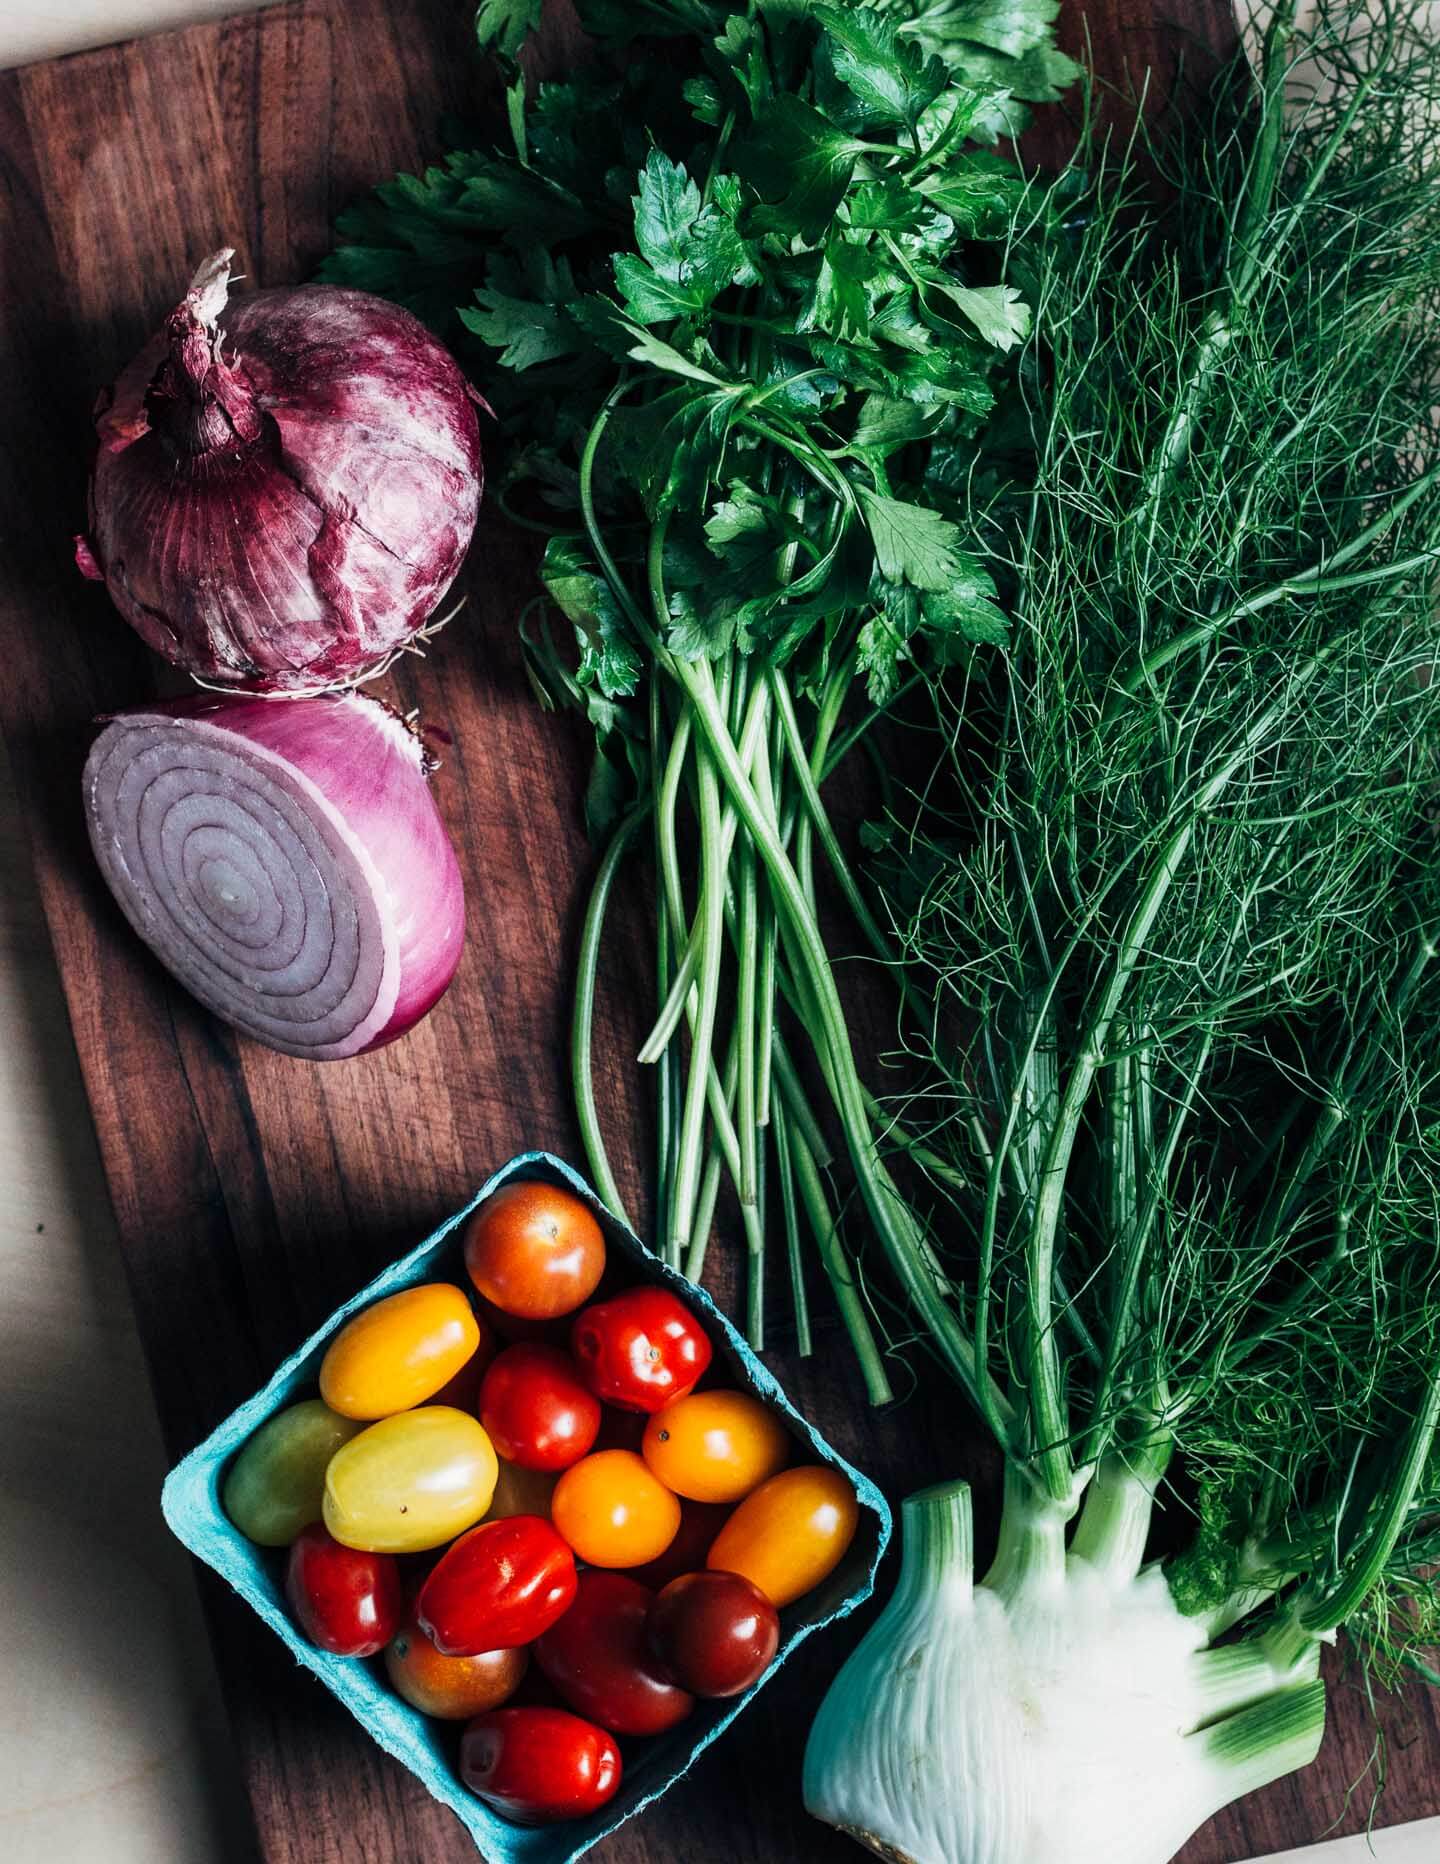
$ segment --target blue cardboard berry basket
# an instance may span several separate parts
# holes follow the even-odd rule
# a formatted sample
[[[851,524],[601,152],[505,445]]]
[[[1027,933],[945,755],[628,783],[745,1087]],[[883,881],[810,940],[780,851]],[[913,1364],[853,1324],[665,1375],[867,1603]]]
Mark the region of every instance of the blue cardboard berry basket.
[[[308,1668],[337,1696],[381,1747],[401,1761],[458,1817],[489,1864],[569,1864],[679,1781],[807,1636],[851,1612],[868,1597],[892,1528],[890,1509],[876,1486],[839,1456],[791,1405],[781,1387],[710,1298],[664,1264],[609,1213],[575,1172],[548,1153],[532,1152],[515,1157],[492,1176],[466,1205],[409,1254],[366,1285],[280,1366],[264,1388],[243,1404],[168,1474],[161,1497],[165,1519],[179,1539],[238,1592]],[[825,1583],[781,1613],[781,1647],[769,1671],[749,1692],[728,1701],[703,1703],[677,1730],[643,1743],[626,1742],[624,1776],[617,1796],[590,1818],[542,1827],[523,1827],[504,1818],[467,1790],[457,1772],[459,1725],[435,1722],[414,1710],[389,1688],[379,1660],[341,1659],[312,1646],[290,1621],[282,1593],[284,1555],[255,1547],[231,1524],[220,1503],[221,1480],[232,1457],[270,1415],[316,1390],[319,1363],[331,1338],[352,1314],[384,1296],[423,1281],[449,1279],[467,1287],[459,1229],[473,1209],[504,1182],[517,1177],[546,1180],[578,1193],[601,1223],[609,1251],[629,1259],[641,1277],[667,1285],[698,1314],[737,1385],[757,1395],[781,1414],[798,1442],[798,1453],[840,1468],[855,1485],[861,1507],[860,1526],[845,1559]]]

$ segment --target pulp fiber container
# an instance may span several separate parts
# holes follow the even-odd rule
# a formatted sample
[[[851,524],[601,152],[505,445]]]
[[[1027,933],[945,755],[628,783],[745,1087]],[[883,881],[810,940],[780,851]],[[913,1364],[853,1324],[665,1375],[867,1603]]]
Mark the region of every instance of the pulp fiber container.
[[[560,1160],[539,1151],[514,1157],[425,1241],[362,1288],[278,1368],[266,1386],[230,1415],[168,1475],[161,1500],[168,1525],[193,1554],[220,1574],[355,1717],[379,1745],[402,1762],[459,1818],[488,1864],[571,1864],[611,1831],[677,1784],[806,1636],[853,1611],[869,1594],[891,1531],[891,1514],[878,1488],[841,1458],[790,1404],[783,1390],[708,1296],[667,1267],[605,1209],[586,1184]],[[818,1460],[842,1469],[854,1484],[860,1503],[860,1525],[845,1559],[825,1583],[781,1612],[781,1646],[774,1664],[749,1692],[725,1702],[700,1702],[691,1718],[668,1734],[643,1742],[624,1742],[624,1776],[617,1796],[591,1818],[528,1828],[509,1821],[467,1790],[457,1772],[460,1724],[437,1722],[414,1710],[388,1687],[381,1661],[338,1658],[313,1646],[291,1622],[282,1593],[284,1554],[256,1547],[232,1525],[221,1506],[220,1489],[227,1467],[242,1445],[272,1414],[316,1392],[319,1366],[329,1341],[350,1316],[380,1298],[418,1283],[445,1279],[469,1288],[461,1253],[461,1225],[483,1199],[512,1177],[559,1184],[584,1199],[602,1227],[611,1259],[629,1262],[637,1280],[667,1285],[697,1314],[735,1386],[757,1395],[781,1415],[797,1442],[796,1461]]]

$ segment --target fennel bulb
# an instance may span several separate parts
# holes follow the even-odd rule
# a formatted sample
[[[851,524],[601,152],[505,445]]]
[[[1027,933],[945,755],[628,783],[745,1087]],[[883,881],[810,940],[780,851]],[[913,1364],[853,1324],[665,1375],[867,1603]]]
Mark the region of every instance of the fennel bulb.
[[[806,1808],[896,1864],[1164,1864],[1196,1827],[1233,1798],[1313,1760],[1324,1730],[1324,1694],[1314,1645],[1294,1665],[1244,1646],[1211,1650],[1206,1623],[1181,1613],[1158,1566],[1137,1572],[1063,1551],[1060,1521],[1032,1529],[1028,1556],[974,1586],[971,1578],[968,1486],[954,1483],[910,1498],[903,1509],[904,1566],[896,1593],[833,1684],[812,1730],[803,1772]]]

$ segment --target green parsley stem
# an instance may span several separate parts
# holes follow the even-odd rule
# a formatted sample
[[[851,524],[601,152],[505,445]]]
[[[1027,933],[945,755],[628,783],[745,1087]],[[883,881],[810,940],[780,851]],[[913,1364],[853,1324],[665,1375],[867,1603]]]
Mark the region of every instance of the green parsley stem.
[[[783,1107],[776,1106],[774,1126],[777,1171],[797,1341],[797,1351],[801,1357],[808,1357],[813,1351],[808,1295],[805,1280],[803,1255],[797,1205],[789,1123]]]
[[[571,1034],[571,1071],[581,1135],[591,1176],[603,1201],[628,1228],[632,1226],[609,1159],[594,1093],[592,1042],[597,975],[604,925],[616,875],[633,833],[649,810],[641,804],[622,819],[597,870],[583,924]]]

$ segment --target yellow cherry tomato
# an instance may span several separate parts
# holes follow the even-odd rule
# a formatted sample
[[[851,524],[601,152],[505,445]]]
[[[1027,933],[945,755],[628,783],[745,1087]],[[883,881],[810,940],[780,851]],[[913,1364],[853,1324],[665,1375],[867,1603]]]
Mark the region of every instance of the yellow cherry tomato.
[[[726,1503],[739,1501],[786,1463],[791,1440],[779,1418],[758,1399],[738,1391],[716,1390],[689,1394],[649,1418],[642,1445],[645,1462],[666,1487],[691,1500]]]
[[[359,1423],[334,1412],[321,1399],[308,1399],[289,1407],[268,1419],[243,1446],[226,1476],[221,1497],[227,1515],[250,1541],[266,1547],[289,1546],[304,1528],[321,1519],[325,1472],[334,1453],[360,1430]]]
[[[480,1326],[463,1291],[450,1283],[419,1284],[382,1299],[354,1316],[333,1339],[322,1361],[319,1377],[321,1396],[334,1412],[364,1421],[383,1418],[419,1405],[439,1392],[475,1353],[481,1341]]]
[[[580,1560],[597,1567],[622,1568],[644,1564],[662,1555],[680,1527],[681,1504],[633,1451],[618,1449],[592,1453],[561,1474],[551,1500],[551,1522]]]
[[[818,1585],[836,1567],[851,1543],[858,1522],[858,1505],[852,1484],[841,1472],[829,1466],[809,1465],[786,1470],[765,1481],[736,1508],[709,1549],[707,1567],[741,1574],[765,1593],[777,1608],[786,1605]]]
[[[442,1545],[480,1521],[489,1506],[498,1474],[498,1461],[488,1435],[475,1417],[450,1407],[430,1406],[385,1418],[354,1436],[331,1460],[326,1473],[323,1520],[333,1537],[347,1546],[365,1551],[399,1553],[422,1551]]]

